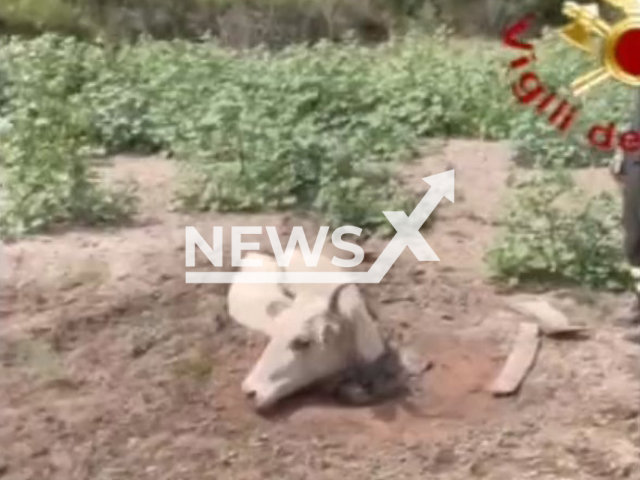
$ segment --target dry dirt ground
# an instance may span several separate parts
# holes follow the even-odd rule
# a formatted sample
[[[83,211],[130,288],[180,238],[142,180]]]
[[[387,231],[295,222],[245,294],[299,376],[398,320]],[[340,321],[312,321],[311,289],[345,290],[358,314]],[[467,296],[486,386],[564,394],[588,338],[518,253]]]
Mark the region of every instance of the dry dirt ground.
[[[282,215],[184,215],[167,211],[173,175],[171,164],[159,159],[115,159],[114,176],[132,175],[141,183],[144,200],[140,216],[131,227],[98,231],[73,231],[3,246],[0,306],[0,479],[121,480],[243,480],[281,479],[419,480],[427,479],[550,480],[640,479],[638,418],[639,398],[638,351],[620,339],[622,331],[610,323],[612,310],[622,302],[619,297],[572,291],[552,292],[544,295],[576,322],[592,327],[587,340],[544,340],[534,368],[518,395],[494,400],[484,389],[500,369],[522,318],[506,309],[507,298],[486,280],[481,256],[496,232],[496,220],[509,171],[508,150],[504,145],[455,141],[402,171],[409,185],[424,193],[428,187],[419,178],[456,168],[456,204],[443,199],[425,236],[442,261],[419,263],[407,250],[380,285],[365,287],[384,331],[433,362],[410,397],[367,408],[346,408],[314,393],[287,402],[275,415],[258,417],[240,393],[241,380],[259,354],[265,339],[234,324],[225,316],[226,286],[184,284],[184,227],[191,224],[208,233],[213,225],[283,225]],[[606,173],[595,171],[586,174],[607,187]],[[367,248],[380,250],[385,244],[373,242]],[[202,269],[207,259],[197,259]]]

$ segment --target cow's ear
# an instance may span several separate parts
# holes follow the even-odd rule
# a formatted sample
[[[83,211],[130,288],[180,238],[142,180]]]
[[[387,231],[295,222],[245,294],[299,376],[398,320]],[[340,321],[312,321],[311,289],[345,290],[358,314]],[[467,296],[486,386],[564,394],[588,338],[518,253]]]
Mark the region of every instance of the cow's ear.
[[[356,346],[359,356],[363,361],[368,362],[375,360],[384,352],[385,347],[377,327],[367,307],[366,302],[362,294],[357,285],[349,284],[337,289],[331,302],[334,303],[333,309],[338,317],[344,318],[348,319],[355,329],[355,334]]]
[[[339,316],[341,307],[340,302],[340,297],[342,292],[348,285],[344,284],[336,287],[331,294],[329,301],[328,309],[331,314]]]

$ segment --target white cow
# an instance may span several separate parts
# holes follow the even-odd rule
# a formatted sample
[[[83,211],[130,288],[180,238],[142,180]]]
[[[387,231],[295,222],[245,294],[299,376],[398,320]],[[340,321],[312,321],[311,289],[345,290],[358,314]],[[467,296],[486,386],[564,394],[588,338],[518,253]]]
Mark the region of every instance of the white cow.
[[[274,318],[285,308],[289,307],[293,302],[293,295],[277,284],[232,284],[228,294],[228,312],[233,319],[244,326],[271,336],[273,329]],[[277,272],[281,271],[274,257],[258,253],[250,252],[244,258],[248,260],[262,260],[263,267],[243,267],[240,271],[247,272],[251,271],[270,272]]]
[[[262,331],[270,337],[270,341],[260,358],[242,384],[243,391],[254,400],[257,410],[268,409],[280,400],[306,387],[331,377],[354,366],[372,364],[384,356],[386,349],[377,327],[369,313],[364,298],[356,285],[331,285],[322,287],[318,285],[296,285],[293,290],[295,297],[291,298],[291,292],[277,285],[232,284],[229,294],[229,313],[238,322],[250,328]],[[243,268],[242,270],[278,271],[279,267],[273,257],[251,252],[246,258],[260,258],[263,262],[263,268]],[[319,265],[318,270],[325,271],[334,267],[325,258]]]

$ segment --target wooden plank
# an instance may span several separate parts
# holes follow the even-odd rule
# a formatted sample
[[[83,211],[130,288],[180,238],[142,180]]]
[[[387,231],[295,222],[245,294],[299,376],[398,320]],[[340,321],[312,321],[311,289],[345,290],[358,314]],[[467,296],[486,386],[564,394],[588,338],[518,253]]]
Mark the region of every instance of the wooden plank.
[[[518,390],[527,374],[533,366],[539,349],[540,341],[540,330],[537,324],[525,322],[520,324],[520,328],[509,356],[500,374],[490,386],[489,390],[493,395],[498,396],[510,395],[514,393]]]

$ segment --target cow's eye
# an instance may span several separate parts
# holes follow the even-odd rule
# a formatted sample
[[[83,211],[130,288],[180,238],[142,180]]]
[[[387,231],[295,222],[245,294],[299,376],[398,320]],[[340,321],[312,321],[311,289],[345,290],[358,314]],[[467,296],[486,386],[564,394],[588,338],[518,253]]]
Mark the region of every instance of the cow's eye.
[[[311,340],[306,338],[295,338],[291,343],[291,349],[295,351],[303,351],[307,349],[311,346]]]

